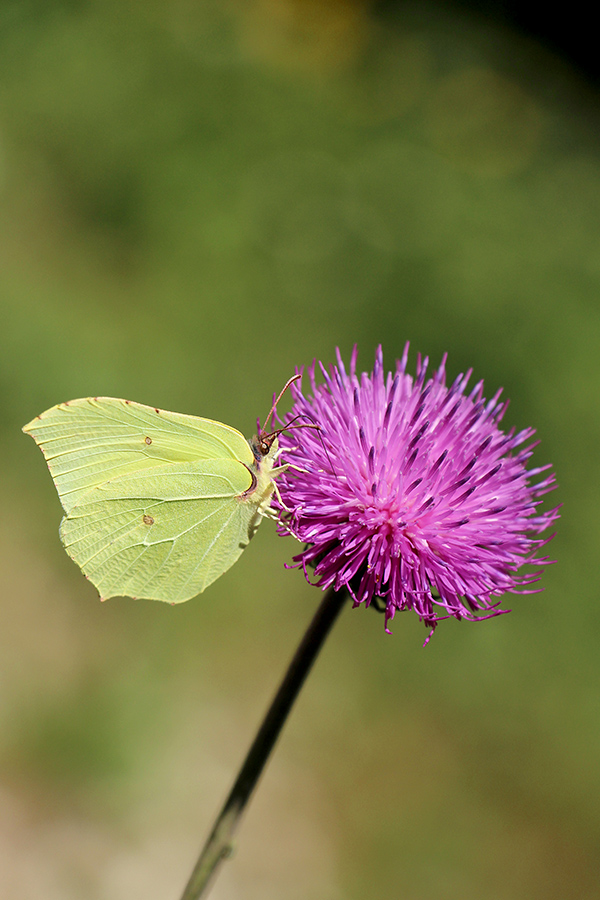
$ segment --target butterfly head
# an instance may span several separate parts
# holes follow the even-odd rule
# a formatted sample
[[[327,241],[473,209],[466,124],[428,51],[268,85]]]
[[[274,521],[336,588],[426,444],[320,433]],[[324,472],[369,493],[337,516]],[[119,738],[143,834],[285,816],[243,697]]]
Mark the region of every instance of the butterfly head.
[[[277,430],[271,433],[267,433],[261,428],[256,436],[254,436],[250,442],[252,452],[257,463],[259,463],[266,457],[273,454],[277,449],[277,440],[278,436],[281,432]]]

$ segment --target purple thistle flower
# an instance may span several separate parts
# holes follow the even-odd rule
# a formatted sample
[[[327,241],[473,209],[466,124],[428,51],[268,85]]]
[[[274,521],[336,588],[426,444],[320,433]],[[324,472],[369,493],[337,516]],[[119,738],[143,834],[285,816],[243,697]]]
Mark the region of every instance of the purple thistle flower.
[[[384,374],[381,346],[377,351],[372,374],[356,374],[356,347],[347,374],[340,356],[329,372],[319,363],[325,383],[316,384],[314,362],[309,372],[312,395],[305,396],[296,382],[291,389],[295,405],[284,421],[316,422],[319,430],[307,428],[280,435],[283,462],[290,465],[277,481],[281,499],[279,533],[291,534],[307,546],[294,560],[310,581],[308,569],[313,568],[318,587],[348,588],[356,606],[381,598],[385,601],[385,628],[398,610],[413,609],[429,628],[448,616],[473,620],[502,614],[497,597],[507,591],[534,592],[530,585],[542,576],[534,573],[517,576],[517,570],[525,563],[541,566],[551,561],[535,555],[549,539],[536,538],[558,518],[558,509],[539,513],[540,497],[556,486],[553,473],[532,485],[531,480],[551,467],[525,468],[536,444],[527,444],[534,429],[505,433],[497,427],[509,403],[499,401],[500,390],[487,402],[481,381],[465,394],[471,373],[459,375],[449,389],[445,383],[445,355],[438,370],[426,381],[428,359],[417,358],[416,379],[406,373],[408,343],[394,373]]]

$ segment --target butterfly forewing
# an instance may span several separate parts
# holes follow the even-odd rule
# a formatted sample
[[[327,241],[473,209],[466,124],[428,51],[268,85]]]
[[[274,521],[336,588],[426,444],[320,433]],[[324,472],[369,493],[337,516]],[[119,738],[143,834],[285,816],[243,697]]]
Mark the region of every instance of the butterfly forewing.
[[[168,463],[220,458],[236,460],[251,466],[253,458],[249,445],[240,432],[217,421],[160,410],[122,399],[100,397],[75,400],[53,407],[25,426],[23,430],[32,435],[44,454],[64,509],[68,513],[89,490],[117,477],[132,473],[150,470]]]

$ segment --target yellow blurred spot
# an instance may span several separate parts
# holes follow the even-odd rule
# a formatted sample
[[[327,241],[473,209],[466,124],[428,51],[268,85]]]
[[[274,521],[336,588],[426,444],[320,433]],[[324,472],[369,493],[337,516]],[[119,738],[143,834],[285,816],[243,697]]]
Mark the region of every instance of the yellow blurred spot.
[[[281,68],[324,73],[342,68],[353,62],[362,49],[369,33],[369,0],[255,0],[241,8],[240,24],[242,44],[253,56]]]
[[[474,67],[450,74],[439,82],[426,106],[425,113],[434,148],[461,168],[479,175],[502,177],[522,169],[530,163],[539,146],[542,129],[542,114],[534,100],[513,80],[487,69]]]

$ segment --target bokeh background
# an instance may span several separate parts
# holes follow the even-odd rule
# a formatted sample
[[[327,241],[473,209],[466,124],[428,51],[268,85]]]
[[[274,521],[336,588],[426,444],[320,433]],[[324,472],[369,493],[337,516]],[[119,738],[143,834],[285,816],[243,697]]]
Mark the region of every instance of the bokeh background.
[[[179,607],[120,599],[102,604],[57,541],[60,506],[40,453],[19,427],[47,407],[74,397],[107,394],[226,421],[249,435],[295,366],[360,347],[360,364],[368,369],[379,341],[390,366],[406,341],[436,362],[448,350],[450,378],[472,366],[491,396],[500,385],[512,400],[505,425],[538,428],[537,462],[553,462],[561,488],[548,500],[565,503],[542,593],[509,600],[513,613],[481,624],[445,622],[424,651],[425,628],[411,615],[396,617],[391,638],[374,611],[345,610],[298,703],[239,833],[238,850],[213,889],[214,900],[480,900],[592,900],[600,895],[600,632],[595,564],[598,556],[598,445],[600,438],[600,155],[597,87],[535,39],[461,6],[370,4],[364,0],[20,1],[0,7],[0,402],[1,406],[0,629],[0,894],[17,900],[177,900],[202,842],[281,674],[321,596],[296,572],[284,571],[295,547],[266,521],[240,562],[205,594]]]

